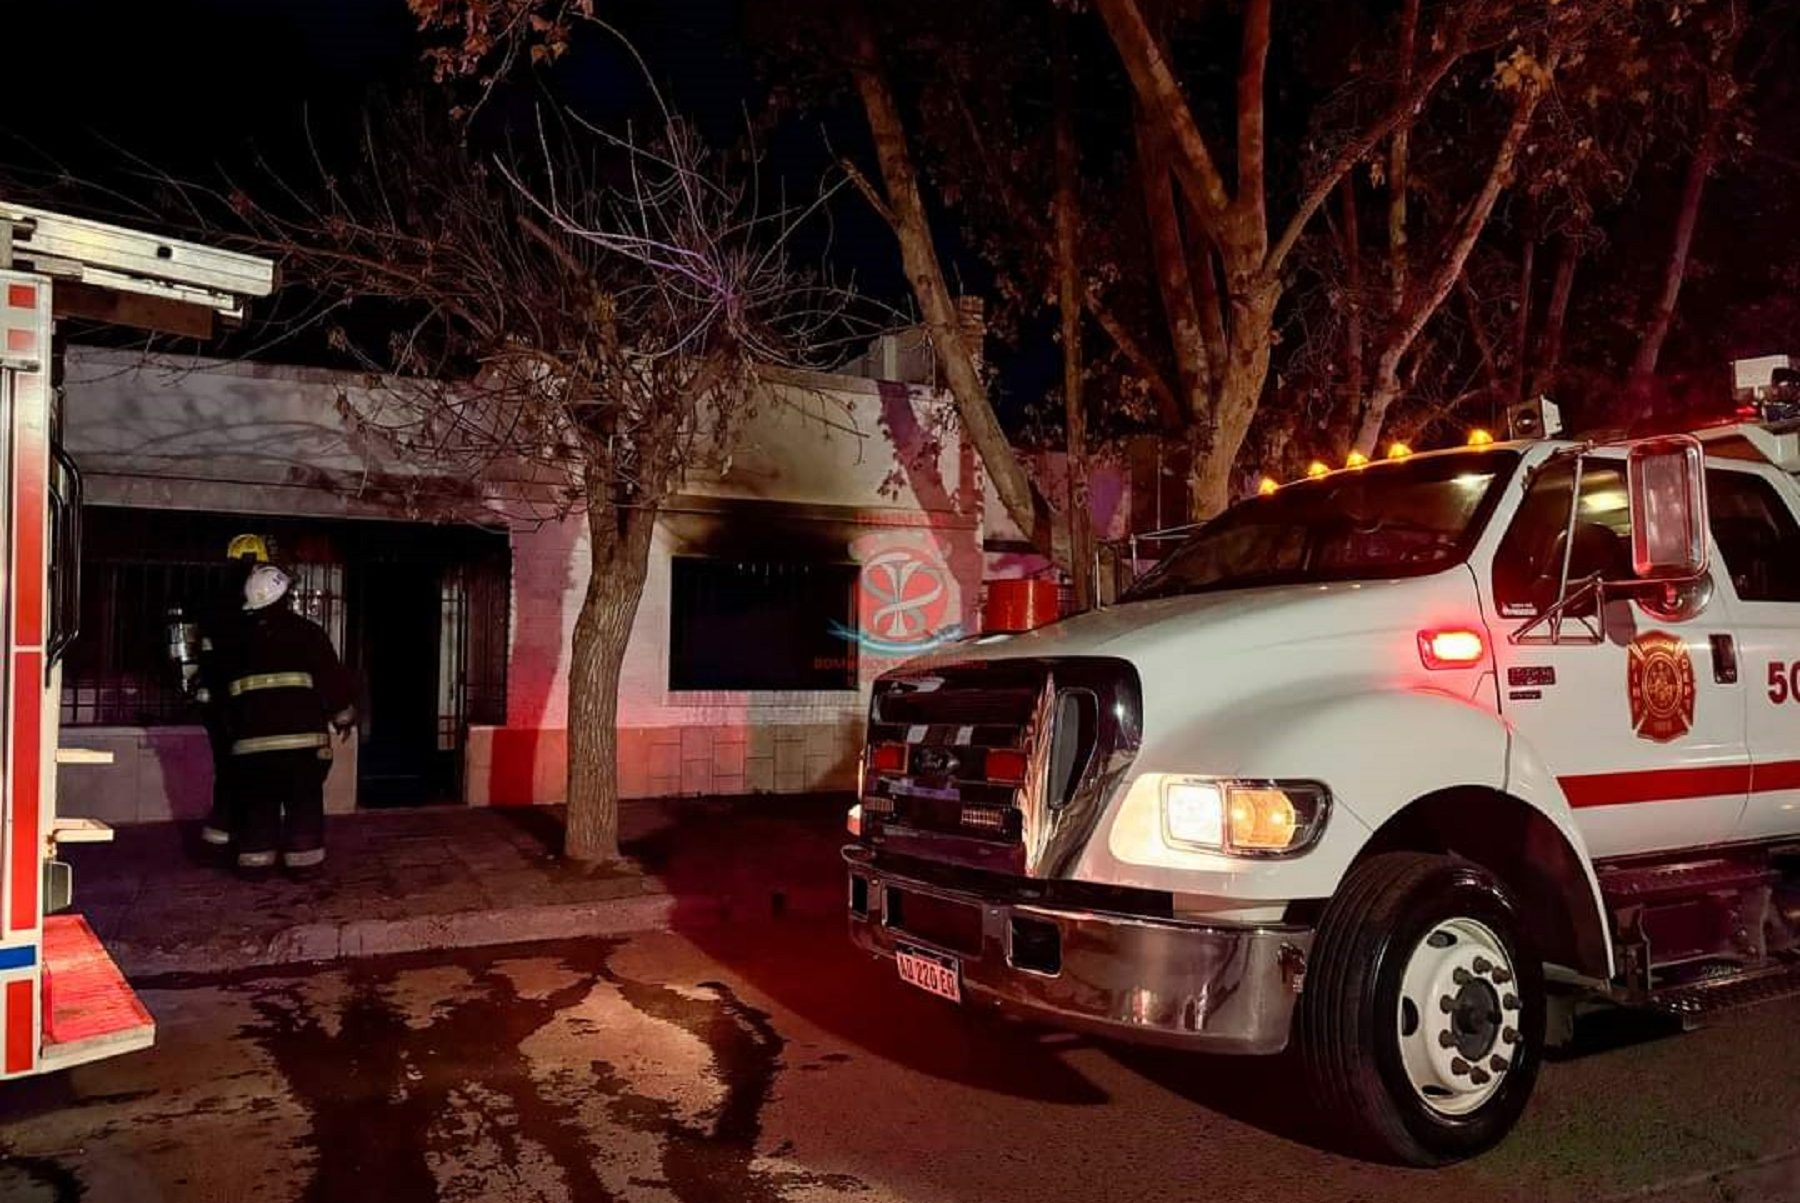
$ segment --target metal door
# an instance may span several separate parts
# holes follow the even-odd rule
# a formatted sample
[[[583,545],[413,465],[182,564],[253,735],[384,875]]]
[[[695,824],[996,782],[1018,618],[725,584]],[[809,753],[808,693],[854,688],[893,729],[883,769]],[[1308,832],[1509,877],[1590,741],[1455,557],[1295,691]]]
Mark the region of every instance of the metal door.
[[[1623,458],[1590,456],[1551,464],[1515,487],[1528,489],[1512,517],[1492,562],[1495,650],[1501,709],[1516,734],[1514,762],[1521,770],[1535,758],[1559,782],[1592,855],[1598,858],[1717,842],[1736,831],[1749,781],[1743,690],[1729,663],[1729,600],[1717,596],[1695,617],[1681,623],[1659,619],[1636,602],[1609,593],[1598,607],[1591,592],[1566,607],[1559,622],[1549,614],[1565,575],[1571,583],[1596,575],[1613,581],[1630,577],[1629,514]]]

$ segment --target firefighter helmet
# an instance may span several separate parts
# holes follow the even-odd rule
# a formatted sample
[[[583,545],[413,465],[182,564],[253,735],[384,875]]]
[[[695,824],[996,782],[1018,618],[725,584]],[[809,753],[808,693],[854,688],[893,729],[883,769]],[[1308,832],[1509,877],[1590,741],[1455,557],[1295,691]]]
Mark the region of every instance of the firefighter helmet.
[[[281,600],[286,594],[291,582],[290,577],[279,568],[269,564],[260,564],[250,572],[244,587],[245,611],[256,611],[264,609]]]
[[[230,541],[227,552],[227,559],[233,561],[249,559],[259,564],[267,564],[270,560],[267,544],[262,536],[254,534],[240,534]]]

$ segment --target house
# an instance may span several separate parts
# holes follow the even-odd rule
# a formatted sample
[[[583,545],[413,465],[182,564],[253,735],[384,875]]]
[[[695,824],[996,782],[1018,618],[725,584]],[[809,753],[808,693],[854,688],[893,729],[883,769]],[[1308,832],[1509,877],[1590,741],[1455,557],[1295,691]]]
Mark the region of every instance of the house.
[[[225,544],[239,532],[269,535],[296,570],[296,606],[325,627],[363,687],[359,735],[335,764],[327,795],[331,810],[458,800],[483,806],[560,800],[566,775],[566,691],[570,637],[586,581],[584,520],[529,512],[482,483],[395,460],[353,420],[375,403],[371,379],[352,373],[72,346],[66,354],[62,440],[85,474],[82,633],[63,670],[65,741],[114,753],[113,765],[64,768],[67,810],[117,822],[193,817],[204,811],[210,778],[209,752],[166,662],[166,612],[223,587]],[[1041,568],[1006,531],[950,404],[914,347],[877,344],[858,366],[900,377],[770,372],[727,460],[690,476],[662,509],[623,671],[619,713],[621,790],[627,797],[852,789],[868,685],[886,667],[975,627],[984,580]],[[1100,529],[1122,534],[1130,499],[1117,473],[1094,488]]]

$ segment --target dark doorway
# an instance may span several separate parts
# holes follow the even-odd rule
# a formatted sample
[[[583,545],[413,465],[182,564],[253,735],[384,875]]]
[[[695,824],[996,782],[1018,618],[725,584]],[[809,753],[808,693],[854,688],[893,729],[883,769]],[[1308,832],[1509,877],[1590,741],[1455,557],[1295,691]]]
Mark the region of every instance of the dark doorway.
[[[361,720],[358,754],[359,801],[362,806],[402,806],[454,800],[454,757],[440,752],[438,730],[441,617],[439,574],[418,563],[374,560],[353,566],[349,578],[350,612],[357,616],[366,699]]]

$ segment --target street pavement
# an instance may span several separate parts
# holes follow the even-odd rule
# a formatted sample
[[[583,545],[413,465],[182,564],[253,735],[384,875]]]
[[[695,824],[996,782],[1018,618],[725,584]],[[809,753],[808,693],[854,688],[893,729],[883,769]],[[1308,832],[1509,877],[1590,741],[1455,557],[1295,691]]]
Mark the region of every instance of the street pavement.
[[[732,1203],[1054,1203],[1065,1200],[1343,1201],[1800,1200],[1800,1003],[1771,1004],[1674,1037],[1615,1020],[1587,1026],[1582,1054],[1548,1065],[1524,1126],[1494,1154],[1447,1170],[1422,1173],[1369,1164],[1333,1153],[1330,1117],[1310,1117],[1286,1061],[1210,1059],[1117,1046],[964,1012],[913,990],[845,944],[841,921],[793,916],[615,938],[421,953],[324,965],[152,978],[138,984],[160,1027],[156,1049],[45,1078],[0,1086],[0,1201],[23,1203],[470,1201]]]

